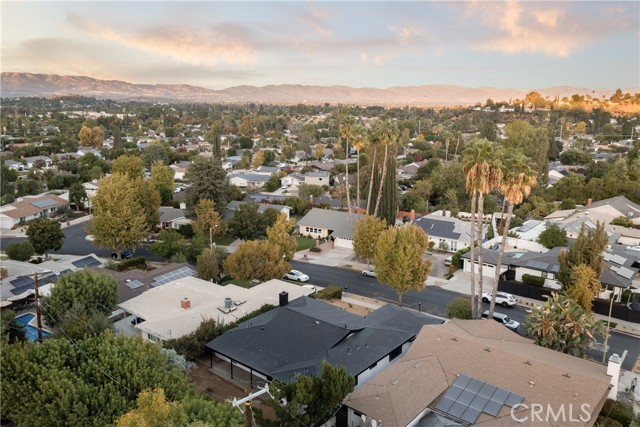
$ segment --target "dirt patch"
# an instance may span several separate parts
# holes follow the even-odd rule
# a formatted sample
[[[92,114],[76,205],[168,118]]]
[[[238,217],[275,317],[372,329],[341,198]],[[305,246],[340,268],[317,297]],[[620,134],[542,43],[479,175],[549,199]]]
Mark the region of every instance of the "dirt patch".
[[[375,310],[362,306],[356,304],[348,303],[344,301],[340,300],[328,300],[326,302],[342,309],[349,312],[363,317],[369,314]]]
[[[235,397],[239,399],[247,396],[251,390],[244,390],[228,381],[213,373],[209,369],[209,364],[199,360],[198,359],[196,368],[192,369],[189,374],[194,386],[196,392],[207,396],[217,401],[222,402],[231,400]],[[266,399],[255,399],[253,402],[253,407],[262,410],[264,416],[270,419],[277,420],[275,412],[271,406],[266,403]]]

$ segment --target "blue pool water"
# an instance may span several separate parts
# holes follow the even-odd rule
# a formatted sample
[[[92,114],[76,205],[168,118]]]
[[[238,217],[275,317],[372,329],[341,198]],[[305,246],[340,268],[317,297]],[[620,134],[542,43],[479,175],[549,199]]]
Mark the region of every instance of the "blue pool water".
[[[23,326],[25,330],[27,340],[30,342],[36,341],[38,337],[38,331],[36,327],[29,325],[29,322],[35,318],[35,314],[30,313],[26,313],[15,318],[16,323]],[[43,330],[42,333],[43,338],[50,336],[49,332]]]

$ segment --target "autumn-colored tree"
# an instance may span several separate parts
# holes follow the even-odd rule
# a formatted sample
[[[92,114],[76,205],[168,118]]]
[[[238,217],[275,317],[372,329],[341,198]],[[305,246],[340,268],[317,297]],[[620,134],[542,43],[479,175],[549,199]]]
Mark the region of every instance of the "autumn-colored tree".
[[[220,248],[211,249],[213,248],[206,248],[197,258],[197,270],[198,278],[205,280],[217,280],[220,268],[220,261],[227,252]]]
[[[375,254],[376,247],[378,239],[383,231],[385,230],[387,225],[385,220],[370,215],[366,215],[355,222],[355,225],[353,237],[353,248],[356,255],[361,258],[366,259],[368,267]]]
[[[604,266],[604,261],[603,252],[605,251],[608,241],[608,237],[604,229],[604,224],[598,222],[596,228],[587,230],[583,224],[574,244],[567,250],[561,251],[558,257],[559,269],[557,279],[562,285],[566,293],[573,285],[572,269],[582,264],[589,266],[596,274],[599,278]]]
[[[293,237],[292,233],[295,226],[295,221],[292,219],[287,219],[287,217],[284,213],[280,213],[275,223],[271,226],[267,228],[267,240],[281,248],[281,253],[287,261],[293,259],[297,246],[297,241],[295,237]]]
[[[411,290],[421,290],[425,287],[425,283],[431,267],[431,261],[423,259],[429,245],[429,238],[419,226],[411,224],[400,227],[392,227],[382,232],[377,242],[374,258],[374,262],[377,279],[395,289],[401,306],[402,304],[402,295]]]
[[[193,229],[201,233],[205,236],[209,236],[210,240],[210,245],[211,247],[213,238],[223,234],[225,231],[225,225],[223,220],[219,213],[215,209],[215,205],[213,201],[208,199],[201,199],[196,207],[195,212],[196,218],[192,225]]]
[[[572,268],[571,275],[572,286],[566,290],[566,294],[584,309],[587,313],[591,312],[593,299],[601,292],[601,285],[598,274],[590,267],[585,264],[580,264]]]
[[[263,151],[258,151],[258,152],[254,154],[251,163],[252,167],[257,168],[263,165],[264,164],[265,156]]]
[[[135,189],[137,203],[143,208],[147,231],[150,231],[159,224],[159,209],[161,201],[160,195],[150,180],[140,177],[133,180],[132,183]]]
[[[276,278],[281,278],[290,270],[291,266],[282,256],[280,248],[275,244],[265,240],[259,241],[247,241],[240,244],[235,251],[224,261],[223,265],[225,273],[234,278],[244,280],[250,280],[254,279],[264,281]]]
[[[142,176],[144,171],[144,167],[143,162],[141,158],[135,155],[122,155],[113,161],[111,167],[111,171],[113,174],[120,173],[127,176],[131,179],[135,179]]]
[[[97,148],[101,147],[104,141],[105,132],[103,128],[99,126],[91,127],[85,126],[83,125],[78,135],[82,146],[89,146]]]
[[[174,171],[170,168],[161,160],[156,160],[151,167],[151,182],[158,192],[161,198],[162,205],[170,205],[173,197],[174,185]]]
[[[146,390],[141,392],[138,396],[136,403],[136,407],[131,409],[120,417],[116,422],[116,427],[138,427],[155,426],[178,427],[188,427],[188,419],[181,405],[177,402],[167,402],[163,389],[156,389],[152,391]]]
[[[102,179],[96,194],[91,200],[93,208],[93,217],[90,224],[90,231],[94,236],[96,245],[111,249],[118,254],[124,249],[137,247],[147,230],[147,219],[144,208],[138,201],[138,191],[133,180],[120,173],[116,173]]]

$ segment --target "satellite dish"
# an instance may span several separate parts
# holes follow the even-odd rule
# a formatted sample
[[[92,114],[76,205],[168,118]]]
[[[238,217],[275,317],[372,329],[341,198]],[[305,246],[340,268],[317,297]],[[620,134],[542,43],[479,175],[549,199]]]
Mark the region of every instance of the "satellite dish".
[[[362,414],[361,417],[362,422],[365,423],[366,421],[366,415],[364,414]]]
[[[378,424],[376,420],[374,419],[372,419],[371,422],[372,427],[377,427],[377,423]]]

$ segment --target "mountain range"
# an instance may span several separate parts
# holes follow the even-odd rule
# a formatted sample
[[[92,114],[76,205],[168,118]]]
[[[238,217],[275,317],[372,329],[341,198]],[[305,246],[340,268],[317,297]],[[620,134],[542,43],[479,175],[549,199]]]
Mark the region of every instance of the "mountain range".
[[[601,88],[596,89],[568,86],[528,89],[515,89],[488,87],[471,88],[452,85],[397,86],[383,89],[367,87],[294,85],[296,84],[271,85],[259,87],[244,85],[215,90],[184,84],[137,84],[114,80],[102,80],[84,76],[63,76],[52,74],[40,74],[9,72],[3,72],[1,76],[0,97],[46,97],[66,95],[79,95],[103,99],[152,101],[227,103],[260,103],[292,105],[301,103],[316,104],[328,103],[335,104],[345,104],[401,106],[430,106],[471,105],[491,99],[497,102],[524,98],[526,94],[534,90],[543,96],[556,97],[570,97],[574,94],[588,95],[599,98],[603,96],[609,97],[614,91]],[[638,93],[640,88],[622,90],[623,92]]]

